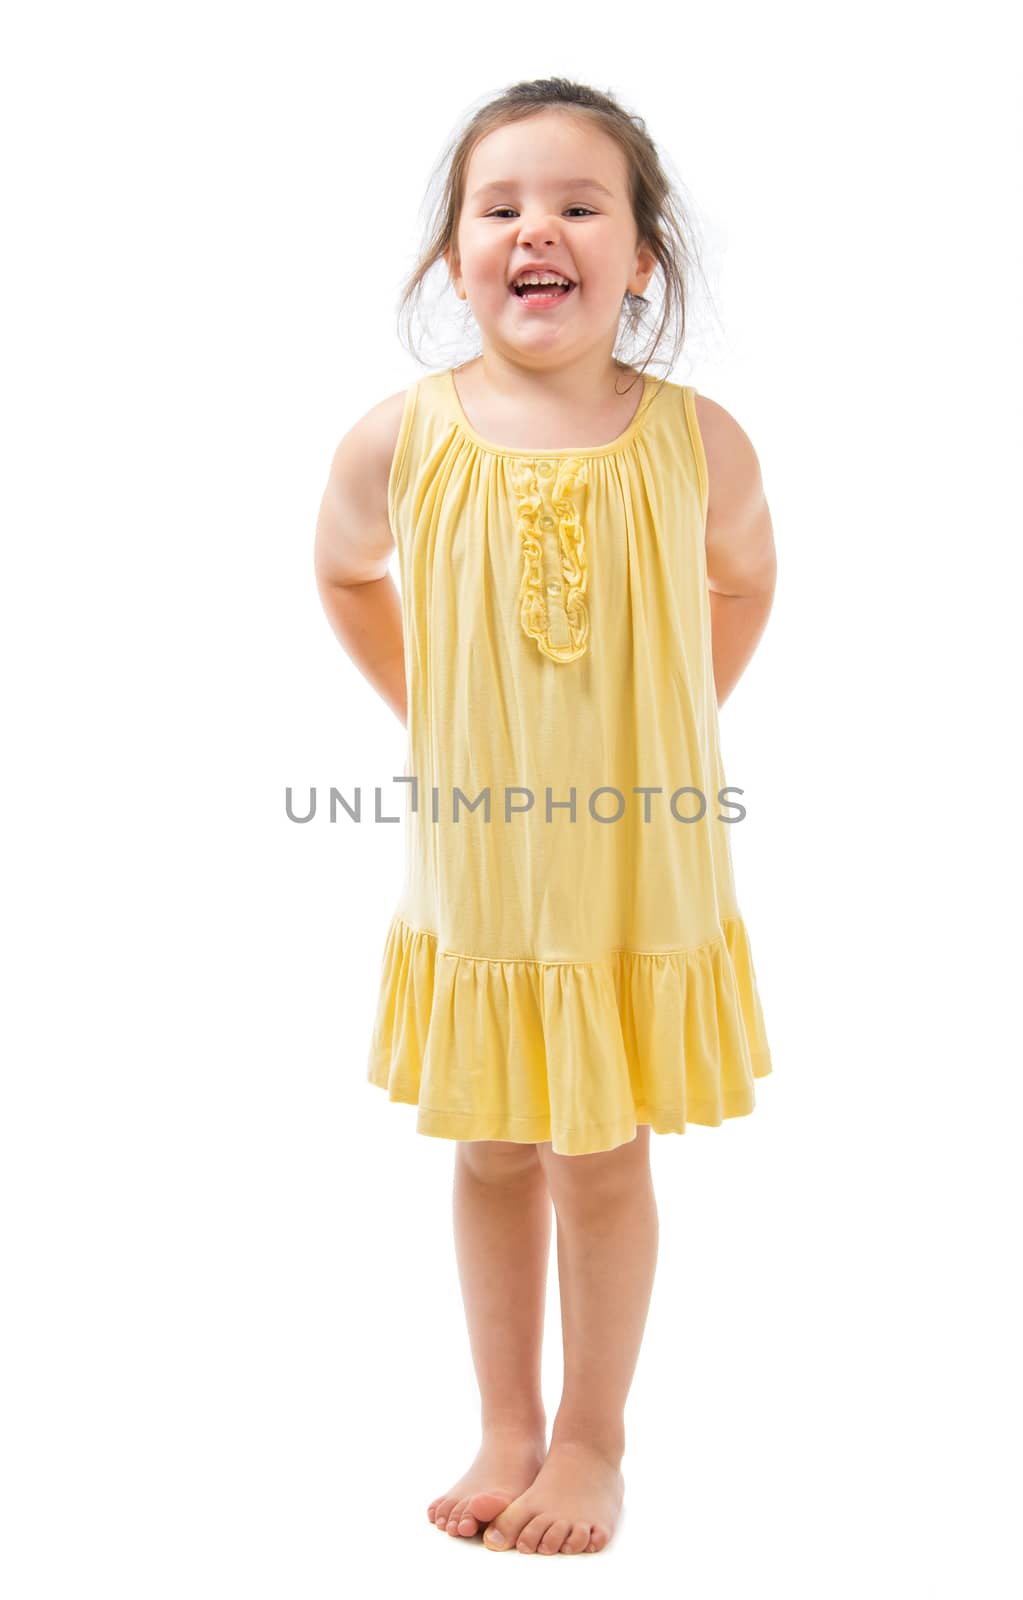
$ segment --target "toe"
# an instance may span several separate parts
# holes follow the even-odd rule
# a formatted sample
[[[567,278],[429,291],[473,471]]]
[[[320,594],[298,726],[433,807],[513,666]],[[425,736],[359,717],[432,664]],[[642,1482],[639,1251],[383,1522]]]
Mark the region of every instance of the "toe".
[[[598,1551],[604,1548],[608,1541],[609,1537],[608,1533],[598,1525],[594,1525],[591,1530],[591,1538],[590,1549]]]
[[[551,1526],[554,1519],[550,1512],[534,1515],[521,1530],[516,1541],[516,1548],[520,1551],[526,1553],[535,1553],[543,1537]]]
[[[470,1497],[459,1503],[453,1516],[449,1523],[449,1529],[454,1528],[461,1537],[473,1537],[479,1530],[479,1521],[470,1509]]]
[[[509,1549],[514,1547],[523,1528],[531,1519],[534,1514],[530,1508],[519,1501],[513,1501],[491,1524],[484,1536],[484,1541],[489,1548],[498,1549]]]
[[[446,1528],[447,1533],[452,1536],[457,1536],[460,1518],[467,1504],[467,1500],[463,1498],[454,1503],[448,1516]]]
[[[560,1552],[564,1543],[570,1532],[572,1525],[569,1521],[563,1519],[553,1522],[547,1529],[537,1547],[539,1553],[554,1555]]]
[[[495,1490],[479,1492],[469,1497],[467,1507],[471,1515],[481,1522],[490,1522],[500,1515],[510,1503],[513,1497],[510,1493]]]
[[[562,1553],[581,1553],[586,1550],[590,1542],[590,1525],[583,1523],[576,1523],[572,1525],[570,1533],[563,1543],[562,1548]]]
[[[449,1497],[443,1497],[440,1501],[436,1503],[433,1518],[435,1525],[440,1528],[444,1528],[448,1516],[455,1502]]]

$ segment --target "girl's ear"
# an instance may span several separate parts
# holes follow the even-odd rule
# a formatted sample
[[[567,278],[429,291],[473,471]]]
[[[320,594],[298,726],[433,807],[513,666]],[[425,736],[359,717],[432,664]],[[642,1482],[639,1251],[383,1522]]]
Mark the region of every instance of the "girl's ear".
[[[461,278],[459,257],[455,248],[452,246],[442,253],[453,286],[457,295],[461,296],[460,278]]]
[[[629,292],[635,295],[642,295],[656,271],[657,261],[654,253],[644,242],[637,251],[635,271],[627,286]]]

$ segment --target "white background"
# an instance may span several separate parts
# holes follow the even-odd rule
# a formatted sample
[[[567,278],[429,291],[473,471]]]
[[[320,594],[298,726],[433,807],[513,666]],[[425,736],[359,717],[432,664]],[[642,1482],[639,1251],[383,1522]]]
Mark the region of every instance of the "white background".
[[[679,1591],[708,1600],[1017,1595],[1020,1116],[1017,759],[1020,402],[1018,145],[1004,7],[746,5],[360,8],[181,5],[15,6],[3,30],[4,254],[5,1056],[2,1117],[4,1590],[12,1598],[322,1600],[363,1581],[397,1594],[473,1595],[546,1582],[595,1594]],[[752,1116],[653,1141],[662,1247],[648,1330],[627,1412],[626,1509],[600,1559],[530,1565],[436,1533],[425,1512],[476,1452],[478,1406],[450,1236],[451,1143],[426,1137],[364,1077],[381,951],[400,881],[401,827],[286,820],[285,789],[396,794],[405,730],[340,648],[321,609],[311,568],[314,520],[337,439],[377,401],[421,375],[395,335],[394,304],[419,242],[419,209],[433,164],[472,106],[515,81],[557,73],[609,90],[642,116],[700,210],[720,325],[673,373],[730,409],[757,446],[775,524],[780,580],[767,635],[721,716],[726,770],[750,807],[733,849],[775,1063]],[[545,1386],[553,1418],[561,1373],[553,1250]]]

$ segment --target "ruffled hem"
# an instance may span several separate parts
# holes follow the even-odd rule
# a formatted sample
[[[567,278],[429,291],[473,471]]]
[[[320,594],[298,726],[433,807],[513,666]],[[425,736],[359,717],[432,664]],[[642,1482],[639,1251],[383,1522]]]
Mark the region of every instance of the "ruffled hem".
[[[748,937],[741,917],[722,921],[720,937],[695,948],[658,953],[612,952],[602,963],[496,960],[440,951],[434,934],[413,928],[396,914],[387,933],[381,966],[381,986],[370,1050],[368,1082],[388,1091],[389,1100],[418,1106],[416,1131],[446,1139],[550,1143],[556,1154],[583,1154],[613,1148],[634,1138],[640,1123],[659,1133],[683,1133],[688,1122],[714,1127],[755,1109],[754,1079],[768,1076],[772,1067]]]

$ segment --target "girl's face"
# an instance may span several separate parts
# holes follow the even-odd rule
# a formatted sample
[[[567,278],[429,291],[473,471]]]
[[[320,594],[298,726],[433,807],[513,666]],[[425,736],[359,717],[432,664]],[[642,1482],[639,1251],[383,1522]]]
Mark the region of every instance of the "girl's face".
[[[626,159],[618,144],[584,118],[547,109],[521,121],[504,125],[484,137],[473,151],[466,170],[465,193],[453,249],[445,256],[457,296],[469,302],[485,343],[518,358],[551,356],[561,363],[602,345],[613,350],[625,292],[643,293],[657,265],[651,251],[640,247],[629,196]],[[542,263],[571,280],[574,286],[557,300],[520,298],[511,287],[512,279],[533,263]]]

